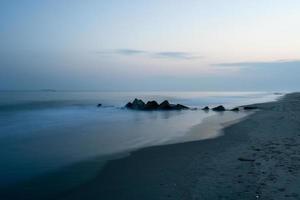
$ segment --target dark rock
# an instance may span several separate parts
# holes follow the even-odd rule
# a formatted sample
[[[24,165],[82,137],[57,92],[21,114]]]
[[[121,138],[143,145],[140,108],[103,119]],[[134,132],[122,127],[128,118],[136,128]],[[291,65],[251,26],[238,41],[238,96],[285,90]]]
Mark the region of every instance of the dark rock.
[[[241,158],[238,158],[239,161],[252,162],[256,161],[254,160],[256,159],[243,158],[239,157]]]
[[[202,109],[202,110],[207,111],[209,110],[209,107],[207,106],[203,108]]]
[[[124,106],[127,108],[132,109],[133,105],[131,102],[129,102]]]
[[[175,105],[173,108],[171,105],[172,108],[176,110],[180,110],[189,109],[189,107],[179,104]]]
[[[235,111],[235,112],[239,111],[239,108],[237,107],[232,109],[231,110],[231,111]]]
[[[145,106],[145,110],[151,110],[158,109],[159,105],[156,101],[148,101],[146,105]]]
[[[178,110],[189,109],[189,107],[179,104],[171,104],[166,100],[159,104],[155,101],[149,101],[145,104],[142,100],[138,99],[136,99],[132,102],[129,102],[124,106],[129,109],[140,110]]]
[[[244,106],[244,108],[243,106],[244,110],[249,110],[258,109],[258,107],[254,106]]]
[[[141,110],[145,108],[145,103],[143,101],[139,99],[135,99],[132,103],[133,110],[134,109]]]
[[[175,104],[171,104],[166,100],[164,101],[159,105],[158,109],[165,110],[178,110],[189,109],[189,107],[179,104],[173,105]]]
[[[145,104],[142,100],[138,99],[134,99],[134,100],[131,104],[130,102],[126,104],[126,106],[124,107],[137,110],[141,110],[145,109]]]
[[[97,107],[101,107],[103,105],[101,103],[97,105]]]
[[[171,110],[172,108],[170,104],[166,99],[165,101],[164,101],[160,104],[158,108],[162,110]]]
[[[213,108],[211,109],[214,111],[225,111],[225,108],[221,105]]]

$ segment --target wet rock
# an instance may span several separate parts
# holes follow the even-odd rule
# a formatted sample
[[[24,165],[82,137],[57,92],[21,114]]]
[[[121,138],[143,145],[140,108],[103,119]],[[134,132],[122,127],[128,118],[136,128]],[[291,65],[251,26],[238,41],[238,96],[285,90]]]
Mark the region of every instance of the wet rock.
[[[124,106],[127,108],[132,109],[133,105],[131,102],[129,102]]]
[[[131,103],[132,102],[127,103],[125,107],[130,109],[141,110],[145,109],[145,104],[142,100],[138,99],[133,99],[135,100]]]
[[[170,103],[166,100],[164,101],[160,104],[158,108],[162,110],[170,110],[171,108],[171,107]]]
[[[189,109],[189,107],[179,104],[176,104],[174,108],[177,110],[180,110]]]
[[[180,110],[189,109],[189,107],[179,104],[173,105],[175,104],[171,104],[166,100],[164,101],[159,105],[158,109],[165,110]]]
[[[97,106],[97,107],[101,107],[102,105],[100,102]]]
[[[145,106],[145,110],[153,110],[158,109],[159,105],[156,101],[148,101],[146,105]]]
[[[213,108],[211,109],[214,111],[224,111],[227,109],[223,108],[225,107],[221,105]]]
[[[235,112],[239,111],[239,108],[237,107],[232,109],[229,111],[234,111]]]
[[[244,106],[244,108],[243,106],[244,110],[249,110],[258,109],[258,107],[254,106]]]
[[[155,101],[149,101],[145,104],[142,100],[138,99],[136,99],[132,102],[130,102],[125,105],[126,108],[136,110],[180,110],[189,109],[189,107],[179,104],[171,104],[166,100],[159,104]]]
[[[237,159],[240,161],[252,162],[256,161],[254,160],[256,159],[244,158],[241,157]]]
[[[209,111],[209,107],[207,106],[203,108],[202,109],[202,110],[207,111]]]

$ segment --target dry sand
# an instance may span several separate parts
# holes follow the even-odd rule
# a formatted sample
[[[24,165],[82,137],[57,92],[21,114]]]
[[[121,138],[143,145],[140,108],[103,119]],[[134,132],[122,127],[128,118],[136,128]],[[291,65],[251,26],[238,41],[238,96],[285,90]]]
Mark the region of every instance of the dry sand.
[[[214,139],[170,145],[146,148],[135,152],[128,157],[109,162],[94,181],[63,195],[63,199],[119,199],[138,200],[173,199],[187,200],[196,199],[287,199],[300,199],[300,93],[294,93],[287,95],[279,101],[261,104],[257,104],[260,110],[240,122],[225,128],[223,136]]]

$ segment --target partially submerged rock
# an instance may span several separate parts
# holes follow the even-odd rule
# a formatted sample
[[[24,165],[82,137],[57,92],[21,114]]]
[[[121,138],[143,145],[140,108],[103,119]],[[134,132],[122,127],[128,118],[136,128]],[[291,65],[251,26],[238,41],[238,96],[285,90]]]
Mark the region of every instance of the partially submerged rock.
[[[132,103],[130,102],[125,105],[125,107],[130,109],[141,110],[145,109],[145,104],[142,100],[135,98],[133,102]]]
[[[125,105],[126,108],[136,110],[180,110],[189,109],[189,107],[179,104],[171,104],[166,100],[159,104],[155,101],[149,101],[145,104],[143,101],[139,99],[136,99],[132,102],[130,102]]]
[[[209,111],[209,107],[208,106],[204,106],[206,107],[202,108],[202,110],[207,111]]]
[[[239,157],[238,160],[244,162],[254,162],[255,160],[256,159],[247,158]]]
[[[244,106],[244,108],[243,106],[244,110],[249,110],[258,109],[258,107],[254,106]]]
[[[239,108],[237,107],[232,109],[229,111],[234,111],[235,112],[239,111]]]
[[[179,104],[176,104],[174,107],[174,109],[178,110],[189,109],[189,107]]]
[[[170,110],[171,108],[171,104],[166,100],[164,101],[159,105],[159,109],[164,110]]]
[[[189,109],[189,107],[179,104],[171,104],[166,100],[164,101],[159,105],[158,109],[163,110],[178,110]]]
[[[156,101],[148,101],[146,105],[145,106],[146,111],[147,110],[151,110],[158,109],[159,105]]]
[[[97,107],[101,107],[102,105],[100,102],[97,106]]]
[[[224,111],[227,109],[223,108],[225,107],[221,105],[213,108],[211,109],[214,111]]]

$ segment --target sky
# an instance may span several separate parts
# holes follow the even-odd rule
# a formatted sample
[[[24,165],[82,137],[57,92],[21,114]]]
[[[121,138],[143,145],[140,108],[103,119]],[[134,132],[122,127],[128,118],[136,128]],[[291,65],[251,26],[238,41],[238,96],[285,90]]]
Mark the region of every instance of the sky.
[[[300,0],[294,0],[149,0],[23,0],[2,0],[0,6],[0,90],[31,90],[42,89],[75,90],[132,91],[166,90],[171,91],[225,91],[293,91],[300,90]]]

